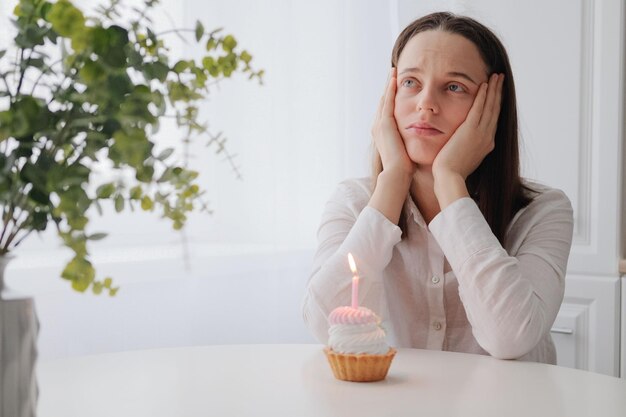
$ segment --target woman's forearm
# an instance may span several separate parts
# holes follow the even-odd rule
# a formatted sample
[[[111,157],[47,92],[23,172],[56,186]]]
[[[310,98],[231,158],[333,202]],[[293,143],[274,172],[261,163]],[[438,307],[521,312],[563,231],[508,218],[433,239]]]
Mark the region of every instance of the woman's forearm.
[[[464,197],[469,197],[469,193],[464,178],[460,175],[455,173],[441,172],[433,171],[434,183],[434,191],[438,201],[441,210],[443,210],[452,203],[457,200]]]
[[[398,225],[401,211],[409,191],[412,177],[410,173],[392,170],[384,170],[378,175],[376,186],[368,204],[371,207],[377,210],[393,223]]]
[[[523,240],[520,247],[510,254],[496,238],[476,203],[468,198],[459,199],[436,216],[430,223],[428,227],[452,267],[459,284],[459,294],[474,336],[483,349],[495,357],[511,359],[523,356],[535,347],[542,336],[549,332],[562,302],[566,267],[571,244],[573,225],[573,213],[570,202],[562,192],[550,191],[537,196],[523,214],[528,230],[523,232]]]
[[[341,184],[329,200],[323,213],[318,231],[318,247],[313,260],[312,270],[302,307],[304,321],[321,343],[325,343],[328,336],[328,316],[333,309],[342,305],[349,305],[351,298],[351,287],[352,277],[347,258],[348,253],[352,253],[358,265],[359,274],[363,279],[359,285],[359,303],[383,315],[387,310],[383,284],[383,271],[391,260],[394,246],[401,241],[401,230],[377,210],[366,206],[370,198],[366,183],[362,184],[358,181],[346,181]]]

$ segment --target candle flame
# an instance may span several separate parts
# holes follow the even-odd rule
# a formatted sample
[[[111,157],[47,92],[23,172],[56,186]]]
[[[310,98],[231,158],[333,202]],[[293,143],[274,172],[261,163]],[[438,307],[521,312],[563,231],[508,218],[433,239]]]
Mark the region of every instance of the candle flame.
[[[357,272],[355,262],[351,253],[349,253],[348,256],[348,258],[350,266],[351,271],[356,275]]]

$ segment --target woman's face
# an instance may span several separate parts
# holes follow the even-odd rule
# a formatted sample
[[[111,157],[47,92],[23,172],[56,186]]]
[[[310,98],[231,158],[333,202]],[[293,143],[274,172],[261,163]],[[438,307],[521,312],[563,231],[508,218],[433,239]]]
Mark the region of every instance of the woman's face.
[[[408,154],[412,161],[419,165],[431,165],[439,152],[466,117],[472,105],[481,83],[488,81],[487,68],[476,46],[470,41],[462,36],[438,30],[431,30],[419,33],[409,40],[399,57],[397,65],[397,89],[394,114],[399,131],[404,141]]]

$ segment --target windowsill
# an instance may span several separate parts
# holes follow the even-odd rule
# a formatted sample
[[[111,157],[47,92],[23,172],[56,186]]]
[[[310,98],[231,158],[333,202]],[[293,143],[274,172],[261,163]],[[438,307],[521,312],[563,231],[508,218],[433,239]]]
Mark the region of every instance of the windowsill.
[[[179,243],[167,245],[117,247],[100,248],[92,251],[91,260],[96,269],[96,279],[101,280],[109,276],[113,278],[115,286],[130,286],[152,282],[196,278],[217,278],[225,276],[241,276],[248,273],[268,272],[310,263],[313,256],[313,249],[272,245],[246,244],[190,243],[186,252],[183,245]],[[20,251],[9,264],[5,273],[7,287],[20,293],[28,295],[36,295],[60,291],[72,291],[68,282],[60,277],[62,270],[73,255],[66,247],[44,252],[38,251]]]

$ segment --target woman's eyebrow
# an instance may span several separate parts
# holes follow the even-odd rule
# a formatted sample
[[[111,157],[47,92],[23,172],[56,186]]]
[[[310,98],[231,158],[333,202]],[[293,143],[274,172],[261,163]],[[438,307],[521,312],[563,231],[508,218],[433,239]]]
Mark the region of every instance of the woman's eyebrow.
[[[472,83],[476,85],[478,85],[470,76],[465,73],[456,71],[452,71],[445,74],[448,76],[457,77],[459,77],[465,79]],[[416,67],[411,67],[413,68],[407,68],[401,71],[400,74],[408,73],[413,72],[417,73],[421,73],[422,71],[421,69]]]

